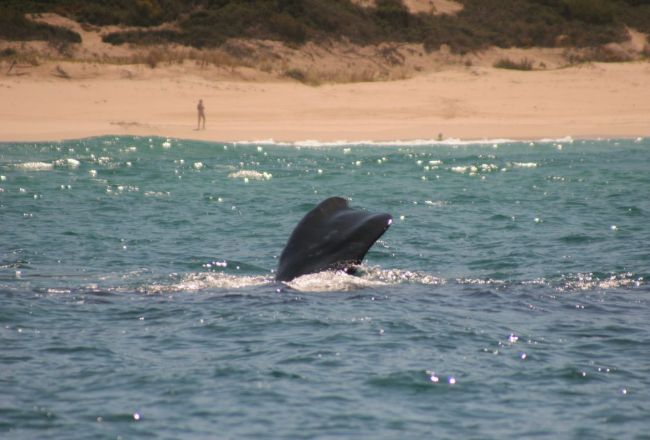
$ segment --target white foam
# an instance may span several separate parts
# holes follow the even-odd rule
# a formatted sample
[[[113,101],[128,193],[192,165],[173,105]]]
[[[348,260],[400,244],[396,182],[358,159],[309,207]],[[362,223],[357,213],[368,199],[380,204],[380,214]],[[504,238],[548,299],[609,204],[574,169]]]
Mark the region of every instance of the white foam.
[[[450,167],[451,171],[458,173],[464,173],[467,171],[468,167],[469,166],[458,166],[454,167]]]
[[[564,283],[556,289],[560,291],[573,290],[579,290],[610,289],[626,287],[638,287],[644,284],[644,280],[642,277],[634,278],[632,273],[628,273],[612,274],[608,277],[602,279],[595,276],[591,273],[579,273],[568,277],[564,281]]]
[[[487,279],[461,278],[457,278],[456,281],[458,284],[479,285],[505,285],[506,281],[503,280]]]
[[[54,166],[52,163],[42,162],[26,162],[24,163],[20,163],[15,165],[16,168],[24,170],[33,171],[41,171],[52,170]]]
[[[384,269],[377,267],[370,267],[362,266],[360,270],[360,277],[369,281],[390,285],[406,283],[411,284],[436,285],[441,285],[447,282],[443,279],[423,272],[400,269]]]
[[[537,142],[542,143],[569,143],[569,144],[574,142],[574,139],[570,136],[564,136],[566,137],[558,138],[544,138],[537,141]]]
[[[171,195],[171,193],[167,191],[168,192],[160,191],[146,191],[144,194],[145,196],[150,197],[167,197]]]
[[[349,147],[372,146],[402,146],[411,147],[440,145],[447,146],[465,146],[476,145],[487,146],[495,148],[503,144],[524,142],[534,145],[534,143],[573,143],[573,139],[569,136],[556,139],[547,138],[536,140],[529,139],[525,140],[518,140],[505,138],[487,139],[464,140],[457,138],[449,138],[441,140],[435,139],[390,140],[382,141],[365,140],[353,141],[344,140],[326,141],[320,141],[311,139],[288,142],[276,141],[273,139],[247,140],[237,141],[233,142],[234,145],[273,146],[280,146],[311,147],[315,148],[322,147],[345,147],[346,153],[349,153]]]
[[[427,139],[403,140],[380,141],[366,140],[353,141],[343,140],[330,141],[306,140],[302,140],[291,142],[286,142],[276,141],[272,139],[258,140],[246,140],[233,142],[236,145],[255,145],[278,146],[290,146],[310,148],[329,147],[345,147],[348,153],[350,147],[377,146],[419,146],[442,145],[489,145],[516,142],[516,141],[509,139],[480,140],[464,141],[457,138],[443,139],[445,140]]]
[[[325,271],[319,273],[303,275],[290,281],[286,284],[293,289],[303,292],[323,292],[346,291],[352,291],[372,287],[377,287],[386,284],[381,281],[350,275],[342,271]]]
[[[324,271],[319,273],[303,275],[285,283],[289,288],[302,292],[346,292],[406,283],[411,284],[438,285],[445,284],[445,280],[426,273],[399,269],[382,269],[378,267],[369,267],[361,265],[358,269],[358,275],[350,275],[342,271]],[[222,289],[229,290],[260,286],[273,286],[277,283],[272,275],[258,276],[233,275],[220,272],[205,272],[201,273],[191,273],[184,276],[177,282],[169,284],[155,284],[145,286],[138,290],[148,293],[164,293],[184,291],[194,292],[209,289]],[[203,265],[207,267],[227,267],[225,261]]]
[[[233,275],[216,272],[209,272],[207,273],[193,273],[185,276],[177,283],[166,285],[161,285],[157,284],[144,287],[142,290],[148,293],[162,293],[182,291],[198,291],[208,289],[238,289],[272,284],[273,278],[266,276],[245,276]]]
[[[60,167],[67,167],[71,169],[75,169],[79,167],[81,163],[77,160],[72,158],[67,158],[65,159],[61,159],[54,161],[53,165]]]
[[[498,166],[494,164],[493,164],[484,163],[480,165],[480,168],[482,172],[489,172],[493,171],[498,170]]]
[[[512,162],[511,165],[512,167],[517,168],[535,168],[539,165],[537,163],[531,162]]]
[[[107,186],[106,191],[107,194],[118,194],[127,193],[138,192],[140,191],[139,187],[130,185],[116,185],[112,186]]]
[[[261,172],[253,170],[240,170],[240,171],[229,173],[228,177],[233,179],[240,178],[246,181],[251,180],[269,180],[272,178],[272,174],[265,172]]]
[[[467,173],[471,174],[469,175],[475,174],[478,172],[478,168],[474,165],[469,165],[467,166],[461,166],[451,167],[450,170],[454,172],[462,174]]]

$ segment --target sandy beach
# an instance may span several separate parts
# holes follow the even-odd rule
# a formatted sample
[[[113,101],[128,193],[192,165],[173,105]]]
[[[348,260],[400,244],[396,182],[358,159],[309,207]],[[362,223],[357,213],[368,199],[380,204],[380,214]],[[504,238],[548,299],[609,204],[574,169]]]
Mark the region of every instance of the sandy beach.
[[[140,79],[105,77],[70,79],[50,77],[0,77],[0,141],[34,141],[59,140],[104,135],[148,135],[217,141],[273,139],[277,141],[317,140],[324,141],[395,140],[432,139],[439,137],[469,139],[496,138],[533,139],[548,137],[631,137],[650,136],[650,63],[627,63],[623,64],[597,64],[554,71],[522,72],[485,68],[444,70],[405,80],[309,86],[292,81],[257,81],[213,80],[177,69],[151,71]],[[207,122],[205,130],[196,131],[196,102],[201,98],[205,101]]]
[[[472,139],[510,138],[514,139],[626,137],[650,137],[650,63],[646,60],[621,63],[586,63],[562,67],[558,50],[494,50],[461,58],[445,52],[426,54],[420,47],[338,48],[304,47],[298,51],[275,47],[270,43],[255,47],[255,52],[269,51],[257,66],[201,64],[194,60],[160,62],[154,67],[126,62],[130,49],[104,44],[99,34],[53,14],[41,19],[70,27],[82,34],[84,43],[73,60],[52,57],[35,65],[0,63],[0,142],[60,140],[105,135],[145,135],[217,141],[258,140],[294,141],[309,140],[327,141],[404,140],[447,138]],[[504,57],[535,60],[534,71],[506,70],[492,67],[495,58]],[[281,74],[290,66],[298,66],[305,72],[318,71],[325,79],[317,85],[306,84]],[[205,102],[207,129],[196,131],[198,99]],[[121,62],[97,62],[98,54]],[[636,45],[644,48],[645,36]]]

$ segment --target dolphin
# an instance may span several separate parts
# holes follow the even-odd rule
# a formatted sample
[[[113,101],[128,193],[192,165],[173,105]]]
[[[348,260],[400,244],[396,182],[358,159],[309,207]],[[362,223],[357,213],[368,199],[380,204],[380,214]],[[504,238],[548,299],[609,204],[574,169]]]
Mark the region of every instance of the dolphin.
[[[391,215],[384,213],[373,213],[359,209],[350,208],[347,201],[340,197],[332,197],[323,201],[305,215],[294,229],[280,257],[276,275],[276,281],[289,281],[299,276],[329,270],[342,270],[351,274],[355,272],[355,268],[360,264],[371,246],[382,236],[392,223]]]

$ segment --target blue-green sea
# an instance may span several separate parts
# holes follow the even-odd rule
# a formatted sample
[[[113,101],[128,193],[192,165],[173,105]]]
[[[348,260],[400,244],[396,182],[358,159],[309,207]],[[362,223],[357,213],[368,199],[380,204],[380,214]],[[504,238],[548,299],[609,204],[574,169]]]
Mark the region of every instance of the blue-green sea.
[[[10,439],[650,439],[650,139],[456,142],[293,144],[267,142],[215,143],[159,138],[103,137],[64,142],[0,144],[0,439]],[[315,205],[334,194],[349,199],[350,206],[393,215],[393,225],[370,250],[357,277],[334,272],[309,275],[281,285],[273,281],[278,258],[295,224]]]

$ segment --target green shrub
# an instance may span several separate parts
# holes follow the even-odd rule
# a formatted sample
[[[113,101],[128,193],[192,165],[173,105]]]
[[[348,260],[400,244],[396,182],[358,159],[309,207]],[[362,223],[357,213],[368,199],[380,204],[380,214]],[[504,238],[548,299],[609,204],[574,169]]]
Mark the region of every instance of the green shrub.
[[[71,31],[30,22],[23,15],[29,12],[56,12],[90,24],[107,25],[152,26],[167,22],[175,25],[176,33],[148,32],[110,34],[105,40],[115,44],[127,42],[138,44],[173,42],[201,48],[218,46],[231,38],[255,38],[280,40],[293,44],[345,39],[358,44],[375,44],[385,42],[407,42],[422,43],[427,51],[434,50],[446,43],[456,53],[466,53],[494,45],[502,47],[554,47],[561,37],[563,46],[596,47],[614,41],[626,39],[625,25],[650,34],[650,3],[646,0],[462,0],[464,9],[455,16],[435,16],[427,14],[410,14],[402,0],[377,0],[376,7],[364,8],[345,0],[101,0],[0,0],[0,38],[15,40],[41,39],[46,40],[80,41],[80,37]]]
[[[270,30],[278,35],[283,40],[287,40],[294,43],[301,44],[305,42],[307,37],[307,31],[305,26],[291,15],[283,13],[284,14],[276,14],[269,19]]]
[[[14,57],[17,55],[17,51],[15,49],[11,48],[6,48],[2,50],[0,50],[0,58],[5,58]]]
[[[133,3],[133,8],[129,11],[127,20],[131,24],[137,26],[148,26],[157,25],[162,22],[162,10],[159,4],[153,0],[135,0]]]
[[[293,79],[300,82],[305,83],[307,82],[307,75],[302,69],[296,68],[290,68],[285,72],[285,76]]]
[[[41,40],[53,42],[80,43],[82,38],[78,33],[58,26],[53,26],[48,24],[35,22],[27,19],[21,11],[9,9],[0,9],[0,38],[17,41]]]
[[[505,57],[501,58],[494,63],[493,67],[497,68],[514,70],[529,71],[533,70],[533,61],[527,58],[524,58],[518,61],[514,61],[509,58]]]
[[[182,39],[182,36],[179,32],[171,30],[155,30],[151,31],[133,31],[115,32],[107,34],[102,37],[102,41],[115,45],[120,45],[128,43],[134,44],[149,45],[165,44],[167,43],[176,42]]]
[[[75,16],[79,21],[100,26],[111,25],[116,25],[122,23],[124,20],[124,14],[117,8],[113,8],[100,4],[88,2],[89,4],[77,12]]]
[[[603,24],[612,23],[614,16],[614,6],[611,0],[565,0],[566,10],[569,16],[570,17],[587,23],[598,24]]]

